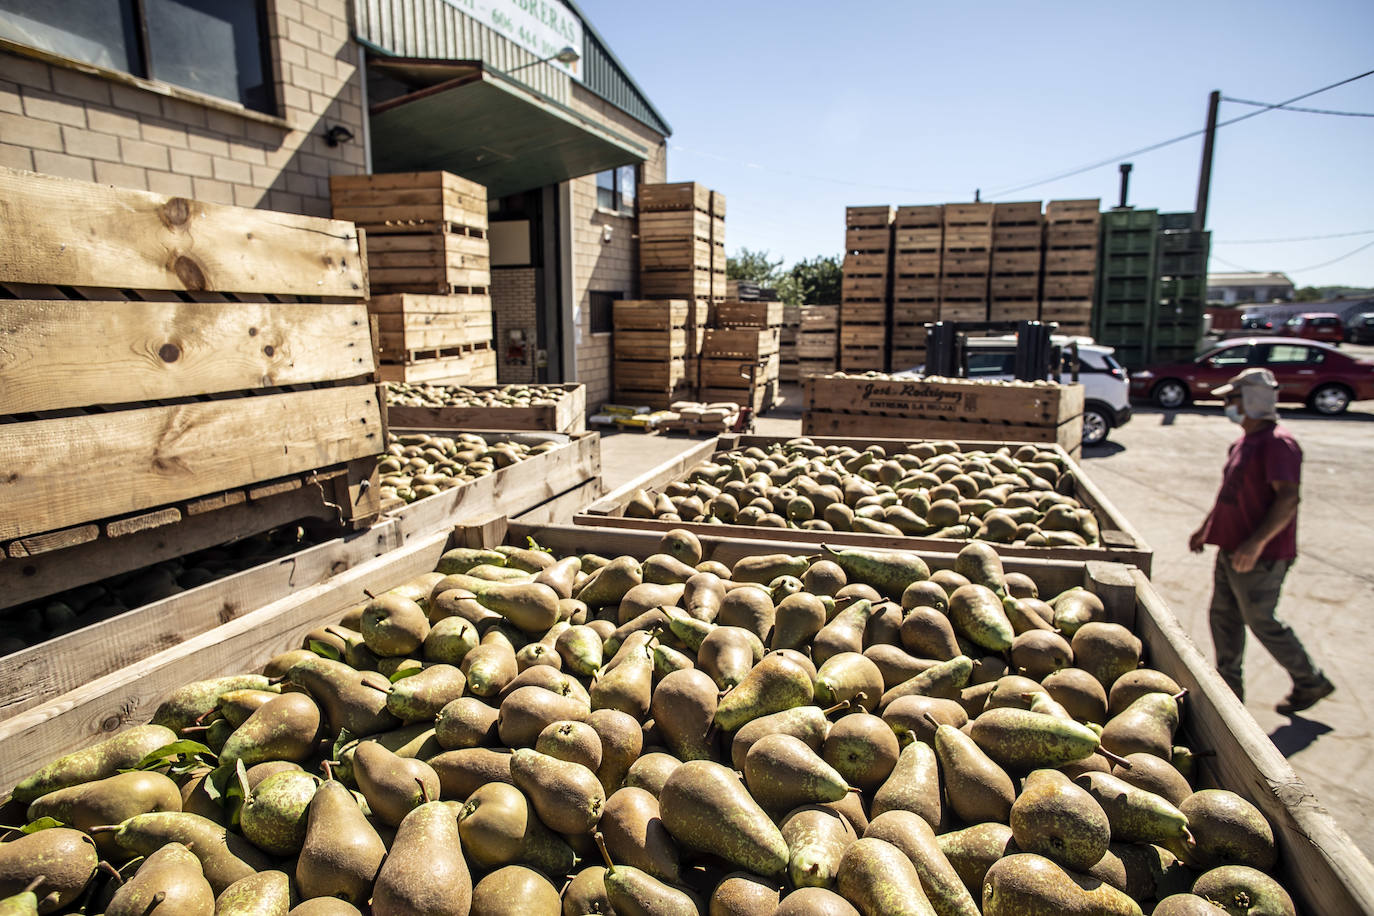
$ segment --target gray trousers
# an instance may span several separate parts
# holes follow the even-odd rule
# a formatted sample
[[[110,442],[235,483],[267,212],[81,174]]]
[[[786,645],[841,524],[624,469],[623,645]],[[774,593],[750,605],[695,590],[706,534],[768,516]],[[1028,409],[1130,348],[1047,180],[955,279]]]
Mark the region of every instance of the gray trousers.
[[[1283,581],[1292,560],[1259,561],[1250,572],[1238,573],[1231,566],[1229,553],[1219,551],[1214,570],[1214,589],[1209,612],[1209,618],[1218,671],[1237,695],[1243,697],[1242,667],[1247,626],[1279,664],[1286,669],[1297,686],[1310,686],[1322,682],[1322,675],[1316,668],[1294,632],[1275,615]]]

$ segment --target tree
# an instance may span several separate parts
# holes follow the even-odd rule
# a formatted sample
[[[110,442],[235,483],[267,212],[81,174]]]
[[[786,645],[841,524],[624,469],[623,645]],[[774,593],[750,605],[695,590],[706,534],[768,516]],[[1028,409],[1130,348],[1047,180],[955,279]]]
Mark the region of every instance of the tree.
[[[818,256],[809,260],[799,261],[790,268],[779,286],[780,299],[789,304],[832,304],[840,302],[842,270],[840,256]]]
[[[1297,289],[1294,294],[1294,301],[1299,302],[1310,302],[1323,300],[1324,297],[1321,290],[1311,286],[1308,286]]]
[[[726,272],[727,279],[732,280],[757,283],[763,286],[775,286],[782,276],[780,269],[783,262],[781,258],[775,261],[771,260],[767,250],[754,251],[741,247],[734,256],[727,257]]]

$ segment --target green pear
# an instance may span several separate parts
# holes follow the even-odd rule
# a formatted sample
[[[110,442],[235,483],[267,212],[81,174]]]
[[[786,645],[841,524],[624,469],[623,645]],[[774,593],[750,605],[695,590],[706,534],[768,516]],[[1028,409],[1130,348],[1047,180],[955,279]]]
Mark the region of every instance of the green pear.
[[[422,645],[422,654],[425,660],[452,665],[460,665],[465,655],[479,643],[477,628],[469,621],[460,617],[446,617],[434,622]]]
[[[601,764],[602,748],[600,739],[594,728],[582,721],[558,721],[546,726],[535,740],[534,750],[560,760],[578,763],[595,772]]]
[[[245,794],[240,813],[240,830],[246,838],[261,850],[269,854],[284,857],[298,853],[305,839],[309,806],[317,787],[316,779],[308,773],[287,771],[270,775],[253,789],[248,788],[246,776],[241,777]]]
[[[496,726],[500,710],[475,697],[462,697],[449,702],[441,709],[435,718],[434,727],[435,738],[445,751],[494,743],[497,736]]]
[[[653,687],[653,657],[651,648],[646,645],[632,647],[621,661],[607,671],[603,671],[593,682],[590,689],[591,705],[593,709],[611,708],[616,709],[638,718],[644,717],[649,710]]]
[[[866,599],[858,599],[841,610],[816,634],[811,643],[811,654],[814,661],[822,665],[831,656],[844,652],[862,653],[864,646],[864,638],[869,619],[880,611],[876,604]]]
[[[838,868],[836,886],[842,896],[849,901],[865,916],[935,916],[935,911],[922,889],[919,874],[910,859],[897,847],[881,839],[866,837],[851,844],[841,858]]]
[[[182,799],[177,784],[161,773],[150,771],[139,771],[125,773],[55,791],[35,800],[28,808],[27,817],[30,822],[49,817],[79,830],[106,824],[114,824],[140,813],[182,810]],[[96,844],[105,856],[113,855],[115,847],[112,839],[103,834],[96,837]]]
[[[813,594],[804,592],[788,596],[776,604],[774,618],[774,626],[770,636],[769,647],[773,649],[799,649],[807,645],[828,621],[824,603]]]
[[[40,876],[35,878],[20,891],[16,894],[0,899],[0,916],[38,916],[39,911],[38,897],[36,891],[44,884],[46,877]]]
[[[604,879],[607,871],[604,866],[596,865],[583,868],[574,875],[563,892],[563,916],[586,916],[586,914],[607,914],[614,913],[607,891]]]
[[[570,626],[558,636],[555,648],[566,670],[576,675],[590,677],[603,666],[603,641],[596,631],[586,625]]]
[[[658,799],[648,791],[633,787],[622,787],[607,798],[598,828],[611,855],[615,858],[669,884],[682,883],[678,847],[662,822]]]
[[[820,751],[831,727],[825,711],[808,703],[754,718],[746,722],[736,733],[731,746],[731,761],[736,770],[743,771],[749,750],[755,742],[768,735],[775,734],[791,735],[802,740],[814,751]],[[723,699],[728,700],[740,687]],[[804,683],[811,684],[808,677]],[[776,653],[767,657],[773,659]],[[716,719],[719,725],[719,712]]]
[[[234,882],[257,872],[271,869],[270,859],[238,834],[228,833],[224,827],[198,815],[182,812],[163,812],[135,815],[114,828],[116,842],[127,854],[148,856],[168,843],[181,843],[200,860],[204,874],[215,894],[221,893]]]
[[[1158,692],[1150,692],[1141,696],[1105,724],[1102,734],[1102,747],[1122,757],[1134,753],[1148,753],[1167,759],[1171,753],[1174,735],[1179,725],[1179,709],[1176,697]]]
[[[814,805],[808,805],[794,810],[783,818],[780,825],[783,837],[789,849],[788,877],[796,887],[816,887],[833,888],[840,860],[848,846],[858,839],[853,827],[845,817],[830,808]]]
[[[986,710],[969,724],[969,732],[974,741],[993,759],[1003,766],[1018,770],[1051,768],[1087,757],[1099,748],[1098,734],[1073,720],[1028,710],[1005,707]]]
[[[726,690],[740,683],[753,667],[764,657],[764,645],[753,632],[742,628],[722,625],[717,627],[703,639],[697,651],[697,666],[713,678],[721,690]]]
[[[439,663],[429,666],[418,673],[401,679],[392,684],[387,699],[387,710],[404,723],[431,722],[449,702],[462,696],[466,686],[466,679],[461,670],[451,665]]]
[[[501,742],[511,748],[533,746],[538,736],[548,725],[558,721],[584,721],[590,714],[587,704],[581,698],[562,694],[531,685],[522,687],[507,695],[500,705],[497,722],[497,729]]]
[[[664,824],[678,843],[692,850],[714,854],[734,865],[765,877],[780,877],[786,872],[789,856],[787,846],[777,828],[731,770],[711,761],[699,760],[684,763],[675,769],[664,784],[659,799]]]
[[[1229,865],[1215,868],[1202,874],[1193,885],[1192,893],[1218,907],[1230,916],[1245,916],[1249,914],[1268,916],[1296,916],[1297,910],[1287,891],[1273,878],[1258,869],[1241,865]]]
[[[864,655],[858,653],[847,652],[831,655],[820,667],[814,680],[815,686],[814,695],[816,704],[826,707],[851,700],[854,705],[870,711],[876,709],[884,692],[884,684],[882,672],[874,662]]]
[[[813,676],[798,663],[779,653],[769,653],[750,670],[718,704],[714,719],[716,725],[727,731],[735,731],[755,719],[792,708],[811,704],[814,696]]]
[[[586,721],[597,733],[601,741],[602,761],[595,773],[606,794],[613,792],[624,783],[626,775],[643,750],[643,733],[638,722],[630,715],[615,709],[600,709],[591,712]]]
[[[1186,815],[1164,798],[1107,773],[1094,772],[1081,774],[1074,781],[1089,792],[1105,812],[1110,823],[1113,841],[1127,843],[1153,843],[1166,844],[1172,841],[1185,842],[1191,839]]]
[[[871,814],[875,819],[888,811],[907,811],[922,817],[933,827],[938,827],[942,819],[942,811],[938,759],[932,745],[919,741],[912,741],[901,751],[896,764],[888,777],[876,791],[872,799]]]
[[[152,910],[196,916],[214,916],[216,910],[215,895],[202,871],[201,863],[184,844],[171,842],[151,853],[128,881],[119,887],[105,911],[106,916],[144,916]]]
[[[974,899],[949,860],[941,850],[933,825],[911,811],[891,810],[875,816],[864,833],[864,837],[881,839],[896,847],[912,862],[920,879],[922,889],[938,916],[979,916],[979,909]]]
[[[1111,825],[1106,814],[1091,794],[1055,769],[1040,769],[1030,773],[1011,808],[1010,823],[1017,846],[1024,851],[1045,856],[1073,870],[1082,872],[1092,867],[1105,853],[1112,837]]]
[[[282,694],[264,704],[229,736],[219,755],[219,764],[231,766],[240,760],[246,767],[269,760],[305,761],[314,753],[322,719],[320,708],[307,694],[293,692]]]
[[[766,736],[753,743],[746,756],[744,772],[750,795],[766,810],[781,812],[803,805],[837,801],[850,790],[842,776],[801,739],[788,735],[776,734]]]
[[[563,908],[559,892],[548,879],[537,871],[520,865],[510,865],[497,870],[483,877],[472,889],[471,916],[560,916]]]
[[[199,681],[184,685],[173,691],[158,707],[151,720],[151,724],[162,726],[176,732],[192,725],[216,708],[220,696],[227,692],[240,689],[268,690],[270,685],[267,676],[255,674],[239,674]]]
[[[683,760],[714,758],[715,742],[713,728],[718,705],[718,691],[715,683],[706,673],[694,668],[689,668],[672,672],[661,679],[653,690],[649,711],[673,754]]]
[[[377,873],[386,854],[386,848],[372,825],[364,815],[355,797],[342,783],[330,777],[317,788],[308,808],[305,836],[297,859],[294,873],[297,886],[304,897],[335,896],[354,904],[363,904],[369,899]]]
[[[55,827],[20,836],[14,840],[0,844],[0,895],[9,896],[19,894],[41,876],[40,912],[48,913],[62,909],[80,896],[95,875],[99,857],[91,838],[80,831],[62,827]]]
[[[1142,916],[1140,906],[1129,897],[1107,884],[1065,870],[1048,858],[1030,853],[1017,853],[998,860],[987,870],[982,893],[982,916],[1029,916],[1033,914],[1056,914],[1060,916]]]
[[[925,562],[914,553],[853,548],[835,549],[823,544],[822,549],[845,573],[849,582],[860,582],[871,586],[884,596],[897,601],[912,583],[928,579],[931,573]]]
[[[1092,674],[1110,691],[1118,678],[1138,667],[1143,649],[1140,639],[1120,624],[1105,622],[1090,622],[1077,629],[1072,637],[1072,650],[1075,665]]]
[[[1003,857],[1020,851],[1015,844],[1011,828],[1004,823],[985,822],[960,830],[947,832],[937,836],[937,844],[974,900],[981,900],[985,875],[992,864]]]
[[[357,737],[395,729],[401,723],[385,709],[390,684],[378,674],[359,671],[343,663],[319,657],[294,664],[287,674],[288,681],[306,690],[322,710],[330,732],[336,735],[344,729]]]
[[[306,900],[290,910],[287,916],[362,916],[361,911],[356,907],[340,899],[329,897],[319,897]]]
[[[359,789],[367,800],[371,812],[391,826],[398,827],[411,811],[428,800],[440,797],[441,788],[438,776],[433,768],[425,761],[400,757],[376,741],[364,741],[354,750],[354,774]]]
[[[1241,796],[1228,790],[1206,789],[1194,793],[1181,803],[1178,809],[1186,818],[1197,845],[1186,849],[1181,857],[1192,867],[1211,868],[1224,865],[1243,865],[1263,871],[1272,870],[1277,859],[1273,830],[1260,810]]]
[[[423,608],[415,601],[388,591],[370,601],[363,611],[361,622],[361,633],[368,648],[379,657],[403,657],[408,656],[420,649],[429,633],[430,624]]]
[[[974,660],[966,655],[958,655],[952,659],[940,662],[923,670],[907,680],[887,690],[880,699],[879,709],[884,709],[899,698],[909,696],[929,696],[955,700],[960,697],[960,693],[969,682],[974,670]]]
[[[949,617],[955,631],[977,645],[995,652],[1003,652],[1011,648],[1016,634],[999,597],[990,589],[980,584],[970,584],[956,589],[949,599]]]
[[[215,903],[214,916],[287,916],[291,906],[291,890],[290,879],[284,871],[271,870],[247,877],[236,882],[219,895]]]
[[[860,916],[859,912],[844,898],[828,888],[804,887],[785,895],[772,916]]]
[[[876,790],[888,777],[896,765],[900,752],[900,746],[890,727],[879,717],[863,712],[856,712],[844,716],[830,728],[820,754],[840,775],[846,783],[868,792]]]
[[[103,742],[66,755],[53,761],[19,782],[10,794],[14,801],[29,803],[42,796],[57,790],[113,776],[122,769],[133,768],[148,754],[177,740],[177,735],[165,726],[150,724],[129,729]]]
[[[472,862],[486,870],[513,864],[523,864],[538,868],[549,874],[566,875],[574,866],[574,851],[539,820],[525,795],[515,786],[500,782],[492,782],[480,787],[470,795],[458,813],[459,831],[465,853]]]

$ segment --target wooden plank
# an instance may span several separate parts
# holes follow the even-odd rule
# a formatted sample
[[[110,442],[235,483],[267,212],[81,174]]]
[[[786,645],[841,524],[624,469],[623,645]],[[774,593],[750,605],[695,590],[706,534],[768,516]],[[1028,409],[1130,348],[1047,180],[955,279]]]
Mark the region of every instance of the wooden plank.
[[[641,212],[638,216],[638,228],[641,241],[650,240],[685,240],[695,238],[710,242],[712,238],[712,218],[707,212],[693,211],[657,211]]]
[[[429,382],[448,382],[457,384],[492,385],[496,383],[496,356],[493,349],[476,349],[460,355],[436,357],[396,364],[384,363],[379,366],[378,375],[384,381]]]
[[[8,546],[6,552],[10,558],[23,558],[37,556],[94,541],[100,536],[100,525],[88,524],[32,536],[11,542]],[[5,572],[12,572],[15,567],[6,567]]]
[[[896,210],[894,224],[899,231],[903,229],[940,229],[944,221],[944,205],[923,205],[921,206],[899,206]]]
[[[178,523],[183,518],[180,509],[175,507],[169,507],[159,510],[109,522],[105,526],[105,536],[109,538],[118,538]]]
[[[846,208],[846,228],[876,228],[887,227],[893,220],[893,207],[885,205],[880,206],[852,206]]]
[[[173,690],[193,680],[259,670],[274,654],[300,645],[305,633],[317,626],[334,621],[343,609],[366,599],[366,593],[385,591],[433,569],[448,542],[447,530],[413,542],[355,566],[323,582],[276,601],[125,667],[91,680],[53,700],[27,710],[0,723],[0,792],[7,792],[14,784],[53,758],[108,738],[124,728],[147,721],[163,699]]]
[[[743,328],[714,328],[706,330],[702,350],[703,358],[719,358],[736,357],[754,361],[765,358],[778,352],[780,341],[779,329],[775,327],[767,329]]]
[[[21,300],[4,303],[5,320],[0,328],[0,415],[103,404],[116,404],[311,382],[344,380],[372,374],[375,370],[366,308],[359,304],[283,304]]]
[[[618,330],[641,330],[650,331],[686,327],[690,306],[686,299],[673,299],[671,300],[616,300],[613,304],[613,325]]]
[[[672,183],[642,184],[638,186],[637,199],[638,207],[641,212],[652,211],[698,210],[705,212],[711,212],[712,191],[702,184],[695,182],[678,182]]]
[[[715,324],[721,328],[774,328],[783,324],[784,306],[782,302],[726,300],[715,305]]]
[[[569,524],[574,515],[584,507],[600,498],[604,492],[603,480],[598,477],[573,488],[511,518],[512,522],[528,525]]]
[[[0,201],[4,201],[4,218],[0,220],[0,276],[10,281],[141,289],[275,293],[353,299],[365,295],[358,234],[350,223],[258,209],[228,206],[0,168]]]
[[[861,252],[884,253],[890,250],[892,241],[892,234],[890,228],[851,228],[846,230],[846,252]]]
[[[627,330],[617,328],[613,335],[613,354],[617,359],[646,360],[665,360],[685,356],[687,352],[687,330],[680,328],[646,331]]]
[[[639,489],[648,489],[660,487],[669,482],[680,479],[690,468],[712,456],[718,448],[717,441],[713,439],[702,443],[665,461],[612,491],[586,508],[585,513],[591,515],[611,515]]]
[[[381,408],[376,388],[369,384],[137,409],[8,425],[0,446],[0,465],[10,472],[0,480],[0,501],[7,509],[0,521],[0,539],[5,540],[146,509],[222,490],[331,465],[383,451]]]
[[[185,640],[236,619],[274,601],[320,583],[356,565],[402,546],[400,524],[386,519],[365,532],[334,539],[118,615],[10,655],[0,667],[0,721],[58,697],[90,681],[116,671]],[[146,558],[141,563],[156,562]]]
[[[1081,415],[1071,418],[1057,427],[964,422],[957,420],[947,420],[809,411],[803,414],[803,436],[897,436],[914,439],[945,439],[977,436],[1019,443],[1050,443],[1060,445],[1070,456],[1081,453]]]

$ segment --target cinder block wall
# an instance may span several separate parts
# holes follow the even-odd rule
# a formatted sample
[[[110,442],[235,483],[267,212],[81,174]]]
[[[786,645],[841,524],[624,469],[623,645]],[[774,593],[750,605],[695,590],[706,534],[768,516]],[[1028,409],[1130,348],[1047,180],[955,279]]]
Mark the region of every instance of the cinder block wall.
[[[0,165],[214,202],[329,216],[328,175],[362,173],[364,164],[362,76],[358,67],[358,46],[350,39],[349,0],[274,0],[269,5],[269,44],[278,102],[278,117],[234,110],[234,105],[148,81],[97,75],[0,50]],[[345,125],[357,139],[330,148],[324,140],[326,125]]]
[[[497,268],[492,271],[491,296],[494,315],[494,345],[496,349],[498,381],[502,384],[532,383],[536,380],[537,333],[535,268],[530,267],[520,268]],[[509,332],[514,328],[525,332],[525,357],[523,362],[508,361]]]

